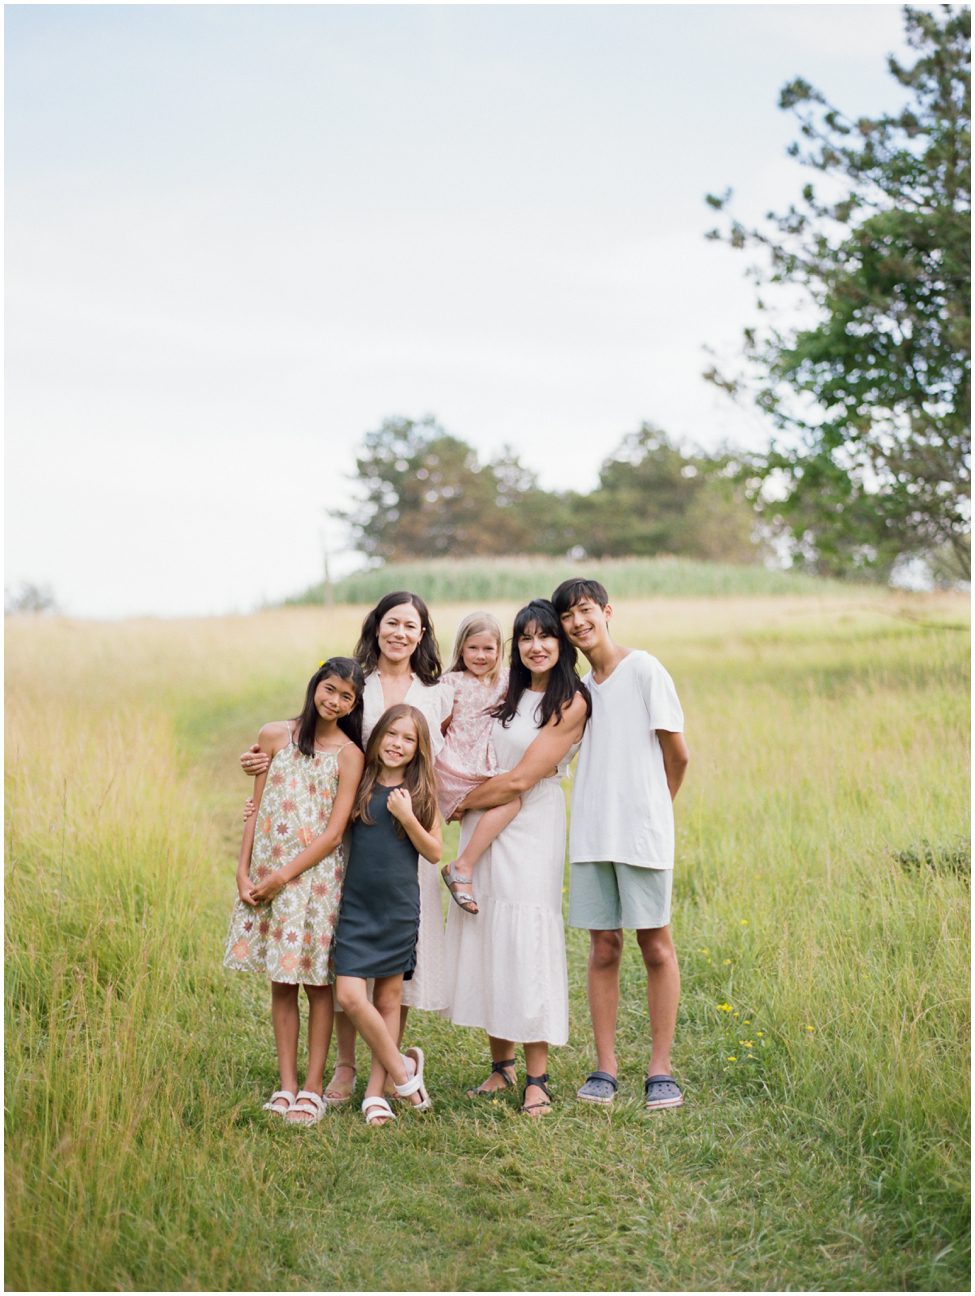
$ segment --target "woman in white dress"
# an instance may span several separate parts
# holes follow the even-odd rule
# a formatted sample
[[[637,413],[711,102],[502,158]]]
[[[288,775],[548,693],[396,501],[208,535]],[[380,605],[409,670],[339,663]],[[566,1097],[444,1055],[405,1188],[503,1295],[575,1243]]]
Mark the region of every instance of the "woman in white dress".
[[[547,600],[534,600],[518,613],[514,622],[509,690],[497,710],[491,738],[500,765],[508,771],[485,781],[462,801],[461,848],[472,834],[481,810],[522,797],[522,809],[496,839],[478,865],[478,917],[451,905],[447,921],[448,1017],[456,1024],[483,1028],[489,1036],[492,1072],[473,1094],[489,1094],[514,1086],[514,1043],[524,1044],[526,1074],[522,1111],[537,1117],[551,1111],[547,1067],[549,1045],[563,1045],[568,1039],[568,989],[561,901],[565,858],[565,803],[560,781],[585,728],[591,708],[588,693],[575,674],[576,651],[565,637],[555,610]]]
[[[452,695],[438,684],[442,669],[438,644],[426,604],[413,592],[397,591],[384,596],[366,616],[353,654],[366,676],[363,697],[362,738],[364,746],[381,715],[392,705],[405,702],[418,708],[428,721],[434,758],[443,744],[442,724],[450,710]],[[433,1011],[443,1010],[448,1002],[445,967],[445,945],[440,880],[436,870],[426,867],[420,870],[420,921],[413,978],[402,986],[401,1038],[410,1006]],[[335,1105],[349,1101],[355,1085],[355,1031],[350,1019],[342,1012],[335,1013],[337,1053],[333,1076],[324,1092],[325,1101]],[[259,774],[267,758],[253,749],[240,758],[246,773]]]

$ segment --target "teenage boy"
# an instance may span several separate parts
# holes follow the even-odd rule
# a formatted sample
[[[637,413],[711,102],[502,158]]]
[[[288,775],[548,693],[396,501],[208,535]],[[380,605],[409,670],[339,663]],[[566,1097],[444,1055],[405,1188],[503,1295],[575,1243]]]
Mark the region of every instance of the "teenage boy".
[[[583,737],[573,791],[569,849],[571,877],[568,924],[589,930],[588,994],[598,1064],[577,1093],[581,1100],[609,1105],[618,1091],[615,1045],[624,928],[634,930],[646,969],[652,1051],[644,1086],[647,1109],[681,1106],[684,1094],[671,1074],[670,1051],[675,1030],[680,984],[678,962],[669,930],[674,849],[673,800],[681,785],[690,756],[683,735],[683,714],[671,676],[653,655],[617,645],[609,634],[612,611],[606,589],[598,581],[577,579],[562,582],[551,597],[569,641],[585,655],[592,669],[584,678],[592,697],[592,715]]]

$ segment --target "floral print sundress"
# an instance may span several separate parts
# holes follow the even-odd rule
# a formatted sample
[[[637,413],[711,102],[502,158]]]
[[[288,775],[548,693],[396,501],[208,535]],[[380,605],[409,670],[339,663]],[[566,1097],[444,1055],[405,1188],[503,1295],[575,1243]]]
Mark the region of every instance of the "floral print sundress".
[[[238,896],[232,914],[223,965],[231,969],[259,973],[273,981],[291,984],[328,985],[333,983],[332,952],[346,862],[341,843],[332,854],[291,881],[270,901],[255,907],[244,904]],[[338,751],[316,752],[311,756],[302,755],[292,736],[290,744],[276,753],[271,761],[257,817],[249,877],[257,883],[294,858],[327,828],[338,784]]]

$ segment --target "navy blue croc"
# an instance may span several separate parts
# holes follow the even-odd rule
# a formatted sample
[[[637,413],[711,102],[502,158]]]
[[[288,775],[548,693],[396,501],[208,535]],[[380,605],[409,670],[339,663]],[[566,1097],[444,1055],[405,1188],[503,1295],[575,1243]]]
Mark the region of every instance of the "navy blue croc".
[[[684,1102],[684,1098],[681,1088],[671,1075],[655,1075],[647,1077],[644,1083],[645,1095],[645,1106],[647,1110],[654,1110],[681,1106]]]
[[[610,1105],[614,1101],[618,1088],[617,1078],[608,1073],[600,1071],[591,1072],[585,1082],[577,1092],[576,1097],[583,1101],[603,1105]]]

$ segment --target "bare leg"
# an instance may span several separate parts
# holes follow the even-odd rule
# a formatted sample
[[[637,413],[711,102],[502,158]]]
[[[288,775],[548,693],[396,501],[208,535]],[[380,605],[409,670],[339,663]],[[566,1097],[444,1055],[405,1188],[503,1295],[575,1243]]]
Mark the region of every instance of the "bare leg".
[[[514,1056],[514,1045],[512,1041],[489,1036],[488,1039],[493,1063],[510,1062],[509,1066],[505,1068],[505,1073],[511,1081],[515,1080],[515,1069],[512,1060]],[[499,1072],[492,1071],[482,1084],[478,1087],[477,1092],[490,1093],[502,1091],[510,1087]],[[475,1090],[468,1090],[468,1096],[474,1095]]]
[[[588,967],[588,995],[597,1059],[597,1069],[615,1077],[617,1073],[615,1043],[620,987],[620,966],[623,949],[623,936],[621,930],[591,930],[590,935],[590,953]]]
[[[334,1101],[344,1101],[351,1096],[355,1083],[356,1061],[355,1047],[356,1033],[354,1024],[344,1011],[335,1012],[334,1022],[337,1045],[337,1052],[333,1075],[325,1092],[326,1097]]]
[[[454,862],[455,870],[465,878],[470,879],[472,869],[491,844],[512,821],[521,809],[522,802],[520,797],[508,803],[491,808],[483,812],[472,834],[464,849],[456,858]]]
[[[368,1001],[365,979],[341,976],[337,978],[336,989],[339,1002],[355,1024],[357,1030],[372,1051],[373,1060],[365,1097],[382,1096],[387,1073],[395,1084],[404,1085],[410,1077],[398,1046],[397,1039],[400,1020],[400,1002],[402,975],[376,979],[373,1003]],[[419,1095],[411,1095],[411,1101],[418,1104],[421,1100]]]
[[[333,1019],[333,996],[331,986],[316,986],[306,985],[305,990],[308,1001],[308,1063],[304,1088],[321,1096],[323,1091],[324,1070],[331,1038]]]
[[[680,975],[676,952],[668,927],[639,930],[636,934],[647,972],[647,997],[652,1043],[652,1051],[647,1075],[669,1075],[671,1071],[671,1049],[675,1031],[680,989]]]
[[[297,1064],[297,1051],[299,1031],[298,986],[271,981],[271,1010],[279,1070],[280,1088],[291,1093],[297,1093],[298,1087]]]
[[[540,1077],[546,1074],[548,1061],[548,1045],[545,1041],[524,1044],[526,1075]],[[529,1116],[538,1117],[548,1115],[551,1110],[549,1099],[545,1092],[540,1086],[527,1084],[525,1092],[524,1108]]]
[[[397,1040],[398,1047],[402,1048],[402,1041],[405,1035],[407,1020],[409,1009],[409,1005],[401,1005],[399,1015],[398,1033]],[[397,1097],[394,1085],[391,1079],[387,1077],[384,1093],[388,1099],[394,1099]]]
[[[481,816],[467,845],[454,861],[440,870],[445,882],[461,908],[472,914],[479,912],[473,897],[473,869],[487,849],[516,816],[521,807],[521,799],[517,798],[512,802],[486,810]]]

